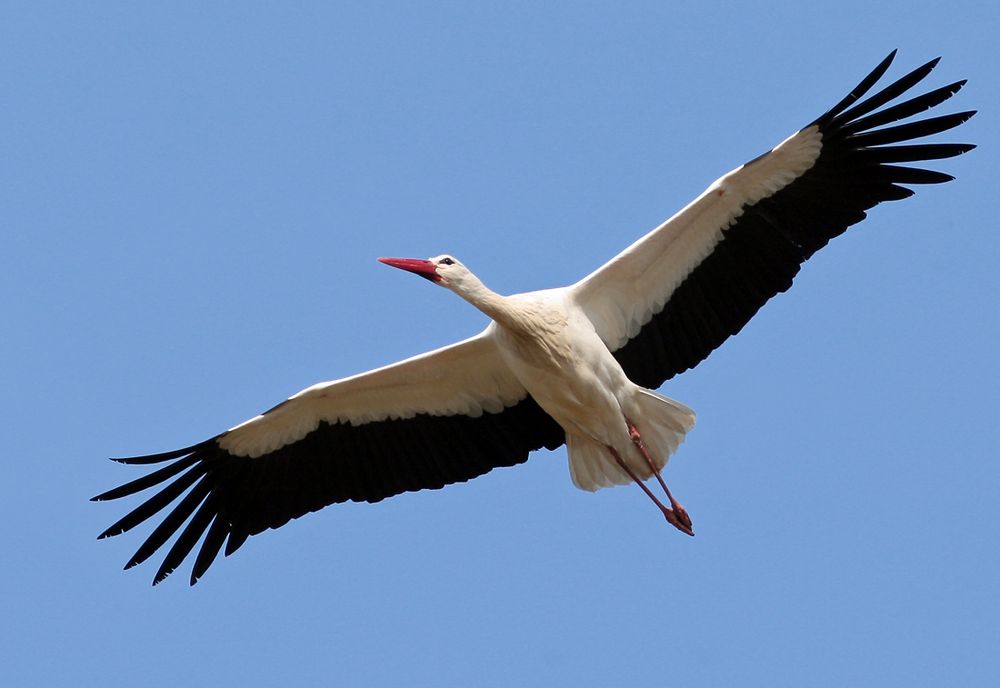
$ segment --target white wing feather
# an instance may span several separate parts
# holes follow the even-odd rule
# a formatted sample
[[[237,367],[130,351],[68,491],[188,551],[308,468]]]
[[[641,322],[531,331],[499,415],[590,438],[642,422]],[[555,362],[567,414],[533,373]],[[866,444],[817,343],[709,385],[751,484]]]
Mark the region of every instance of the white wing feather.
[[[811,126],[796,133],[765,155],[724,175],[687,206],[571,288],[573,299],[592,321],[598,333],[611,351],[619,349],[662,309],[678,286],[712,251],[723,238],[725,230],[742,214],[744,207],[776,192],[796,179],[815,163],[821,151],[821,136],[817,126]]]
[[[484,412],[498,412],[526,397],[527,393],[501,359],[493,335],[494,325],[475,337],[371,371],[335,381],[320,383],[304,389],[273,409],[232,428],[219,438],[220,447],[235,455],[257,457],[299,440],[319,426],[320,422],[343,422],[358,425],[380,420],[410,418],[418,414],[479,416]]]

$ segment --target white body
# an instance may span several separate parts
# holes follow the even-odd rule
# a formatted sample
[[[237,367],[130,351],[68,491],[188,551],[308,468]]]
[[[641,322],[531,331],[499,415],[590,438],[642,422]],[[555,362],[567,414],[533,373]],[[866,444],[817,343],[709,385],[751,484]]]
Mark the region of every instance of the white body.
[[[487,331],[496,343],[501,356],[511,372],[537,402],[565,430],[572,479],[578,487],[588,490],[630,482],[630,477],[612,461],[607,448],[615,448],[636,474],[644,478],[651,477],[651,470],[638,453],[630,450],[632,443],[625,417],[635,423],[661,469],[694,424],[694,413],[683,405],[637,386],[631,382],[583,312],[573,304],[571,291],[560,289],[529,293],[491,301],[490,313],[495,322]]]

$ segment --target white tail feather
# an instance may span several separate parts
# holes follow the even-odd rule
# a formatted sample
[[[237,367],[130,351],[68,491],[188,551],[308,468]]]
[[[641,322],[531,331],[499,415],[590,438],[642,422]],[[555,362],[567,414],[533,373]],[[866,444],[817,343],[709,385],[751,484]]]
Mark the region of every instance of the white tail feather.
[[[678,402],[646,389],[637,387],[623,411],[635,424],[650,455],[658,469],[662,469],[684,439],[685,434],[693,428],[695,421],[695,414],[690,408]],[[578,488],[591,491],[614,485],[628,484],[632,480],[617,464],[606,446],[588,436],[568,434],[566,439],[571,477]],[[652,478],[652,471],[641,455],[623,432],[624,443],[616,448],[625,462],[641,479]]]

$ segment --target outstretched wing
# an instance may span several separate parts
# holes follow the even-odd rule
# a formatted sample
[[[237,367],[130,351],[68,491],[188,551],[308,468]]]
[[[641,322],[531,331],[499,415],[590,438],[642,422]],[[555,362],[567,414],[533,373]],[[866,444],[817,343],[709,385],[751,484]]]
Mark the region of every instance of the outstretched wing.
[[[931,184],[949,181],[951,176],[935,171],[897,164],[949,158],[971,150],[974,145],[946,143],[894,145],[955,128],[975,114],[971,111],[894,124],[943,103],[965,85],[963,80],[884,108],[927,76],[939,61],[935,59],[858,103],[887,70],[895,55],[895,50],[835,107],[767,153],[720,178],[689,205],[573,287],[573,295],[633,382],[653,388],[699,363],[730,336],[737,333],[770,297],[789,288],[801,264],[829,241],[866,217],[866,211],[883,201],[904,199],[914,193],[903,184]]]
[[[173,505],[124,568],[144,562],[180,530],[154,578],[154,585],[171,573],[205,535],[192,570],[191,585],[208,569],[225,542],[227,556],[237,550],[250,536],[331,504],[350,500],[376,502],[401,492],[438,488],[477,477],[497,467],[523,463],[533,449],[558,447],[565,440],[562,430],[530,397],[501,361],[490,328],[475,338],[363,374],[307,388],[269,411],[204,442],[172,452],[114,460],[129,464],[167,464],[154,472],[92,498],[96,501],[116,499],[162,485],[161,489],[101,534],[102,538],[124,533]]]

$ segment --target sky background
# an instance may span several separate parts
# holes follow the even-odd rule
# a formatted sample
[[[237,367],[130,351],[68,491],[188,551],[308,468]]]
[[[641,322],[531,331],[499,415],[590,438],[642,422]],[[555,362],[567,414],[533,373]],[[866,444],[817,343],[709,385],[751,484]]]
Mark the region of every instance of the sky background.
[[[682,3],[102,3],[36,2],[0,5],[0,374],[5,435],[0,509],[0,661],[6,685],[739,686],[1000,686],[1000,510],[998,190],[1000,22],[990,2]],[[709,360],[661,389],[697,410],[700,422],[669,466],[668,481],[692,514],[698,535],[691,540],[672,530],[634,486],[587,494],[571,486],[563,449],[446,490],[332,507],[255,538],[188,588],[190,560],[162,586],[149,587],[157,564],[119,571],[149,528],[99,543],[94,537],[136,502],[89,503],[87,498],[143,473],[104,458],[168,450],[210,437],[314,382],[343,377],[469,336],[485,326],[484,317],[448,293],[376,263],[376,256],[455,254],[504,293],[570,284],[678,209],[720,175],[774,145],[833,105],[893,48],[901,50],[890,78],[943,54],[926,89],[968,77],[968,87],[940,111],[981,110],[948,139],[980,144],[974,153],[936,165],[959,179],[881,208],[806,264],[792,291],[777,298]]]

